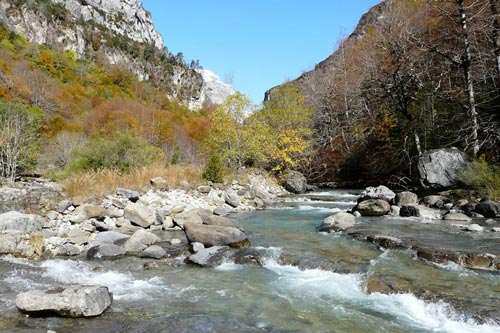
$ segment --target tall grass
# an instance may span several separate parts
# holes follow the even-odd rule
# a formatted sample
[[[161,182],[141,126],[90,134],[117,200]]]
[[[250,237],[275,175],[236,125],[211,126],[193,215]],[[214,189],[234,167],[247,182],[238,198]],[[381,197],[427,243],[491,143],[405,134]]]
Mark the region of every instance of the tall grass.
[[[102,169],[95,171],[87,171],[73,174],[63,181],[63,186],[67,194],[71,197],[80,195],[100,197],[107,193],[113,192],[120,187],[134,190],[143,191],[148,190],[149,180],[156,177],[163,177],[171,188],[179,187],[181,181],[187,181],[191,186],[196,186],[202,183],[201,172],[199,168],[188,165],[177,165],[165,166],[160,163],[155,163],[147,166],[132,168],[129,172],[124,172],[114,169]]]

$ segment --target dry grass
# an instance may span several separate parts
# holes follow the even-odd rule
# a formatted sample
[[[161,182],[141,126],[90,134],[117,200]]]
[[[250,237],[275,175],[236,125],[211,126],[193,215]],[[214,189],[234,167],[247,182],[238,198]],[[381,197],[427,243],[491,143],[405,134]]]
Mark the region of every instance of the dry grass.
[[[37,233],[32,235],[31,235],[28,241],[30,245],[34,248],[35,254],[40,257],[43,253],[45,248],[45,239],[42,233]]]
[[[116,170],[105,169],[97,171],[92,171],[74,174],[69,177],[63,182],[63,186],[67,194],[71,197],[78,196],[78,195],[100,197],[107,193],[114,192],[118,187],[141,191],[149,189],[149,180],[156,177],[161,177],[166,180],[170,188],[179,187],[181,181],[186,181],[192,186],[196,186],[202,183],[201,172],[199,168],[188,165],[179,165],[165,166],[158,163],[134,169],[127,173],[123,173]]]

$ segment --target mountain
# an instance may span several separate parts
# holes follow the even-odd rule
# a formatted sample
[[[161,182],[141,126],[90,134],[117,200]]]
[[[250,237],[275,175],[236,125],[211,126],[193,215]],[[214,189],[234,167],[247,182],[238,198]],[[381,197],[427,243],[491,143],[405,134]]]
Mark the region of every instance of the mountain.
[[[314,110],[313,128],[315,132],[313,155],[310,159],[314,163],[306,168],[327,181],[347,179],[376,183],[414,179],[419,157],[427,150],[454,147],[467,151],[473,157],[482,156],[489,161],[500,162],[500,55],[500,33],[497,1],[489,0],[465,1],[385,0],[370,9],[360,20],[354,31],[340,43],[337,50],[309,71],[292,81],[298,87],[308,106]],[[272,100],[276,87],[266,91],[265,100]]]
[[[107,62],[124,66],[133,72],[139,79],[152,81],[171,98],[176,98],[192,108],[199,109],[205,102],[216,103],[209,98],[215,93],[212,80],[205,82],[202,75],[193,68],[185,64],[181,54],[174,56],[164,46],[163,38],[152,23],[151,14],[142,7],[142,0],[4,0],[0,2],[0,23],[7,29],[23,35],[28,41],[49,46],[53,48],[73,51],[79,59],[95,59],[104,58]]]
[[[229,96],[235,93],[235,91],[232,86],[226,83],[222,82],[220,78],[216,74],[211,71],[207,69],[196,70],[202,75],[205,85],[205,90],[204,88],[206,98],[214,104],[220,104],[224,102]]]

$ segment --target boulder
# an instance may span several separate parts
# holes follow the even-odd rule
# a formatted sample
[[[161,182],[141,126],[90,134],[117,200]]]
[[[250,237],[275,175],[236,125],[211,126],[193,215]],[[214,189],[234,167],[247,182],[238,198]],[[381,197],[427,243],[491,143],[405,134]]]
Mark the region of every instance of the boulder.
[[[99,205],[94,204],[90,204],[86,203],[88,204],[83,204],[78,207],[75,211],[74,214],[78,215],[82,217],[82,220],[85,220],[93,218],[101,218],[105,217],[107,212],[105,208]]]
[[[151,245],[155,244],[156,242],[161,241],[159,237],[152,233],[143,229],[139,229],[124,243],[125,250],[129,253],[137,253],[141,252]]]
[[[54,314],[62,316],[75,318],[80,317],[91,317],[101,315],[111,304],[112,300],[112,296],[107,287],[103,286],[84,286],[76,285],[54,290],[36,290],[20,293],[16,299],[16,305],[19,310],[23,312],[37,315],[44,314]]]
[[[14,211],[4,213],[0,214],[0,231],[13,230],[19,231],[30,234],[36,232],[38,232],[42,230],[44,223],[44,218],[38,215],[30,214],[26,214]]]
[[[122,188],[118,188],[116,191],[116,194],[120,196],[122,196],[133,202],[135,202],[139,199],[140,195],[140,193],[136,191]]]
[[[476,205],[474,211],[484,216],[484,217],[491,218],[500,217],[500,204],[497,203],[493,201],[486,199],[487,200],[483,200]]]
[[[151,179],[150,180],[150,185],[154,188],[158,190],[168,190],[168,186],[169,187],[167,182],[164,178],[160,177],[156,177]]]
[[[381,216],[385,215],[390,212],[390,205],[386,200],[382,199],[370,199],[359,202],[355,209],[363,216]]]
[[[135,224],[144,228],[146,228],[152,225],[156,222],[156,211],[149,207],[143,205],[139,203],[131,203],[126,206],[124,210],[124,218]]]
[[[216,215],[221,216],[225,216],[231,213],[232,211],[233,210],[223,207],[217,207],[213,210],[213,214]]]
[[[87,252],[86,258],[89,260],[102,259],[117,259],[122,257],[127,253],[124,247],[120,246],[110,243],[104,243],[90,248]]]
[[[451,201],[448,197],[439,195],[430,195],[423,197],[420,203],[420,204],[433,208],[443,208],[446,204],[451,202]]]
[[[226,246],[212,246],[214,247],[200,249],[197,253],[192,254],[188,257],[188,261],[195,264],[205,267],[214,267],[219,265],[223,263],[225,259],[225,254],[231,249]]]
[[[484,227],[481,226],[477,224],[469,224],[471,225],[466,225],[462,228],[466,231],[475,232],[480,232],[484,231]]]
[[[381,185],[377,187],[369,187],[367,188],[363,191],[358,199],[358,203],[366,200],[375,199],[379,199],[384,200],[389,203],[395,198],[396,194],[391,190],[385,186]]]
[[[233,191],[229,190],[225,193],[224,198],[225,203],[234,208],[238,207],[241,203],[239,196]]]
[[[69,233],[66,242],[71,244],[80,245],[87,244],[89,241],[91,234],[90,232],[83,230],[79,228],[73,228]]]
[[[197,190],[201,193],[206,194],[210,193],[210,192],[212,189],[212,187],[208,185],[202,185],[197,188]]]
[[[157,245],[152,245],[147,248],[142,252],[140,256],[144,258],[148,258],[159,259],[166,257],[167,255],[166,251],[161,247]]]
[[[201,243],[195,242],[191,242],[189,246],[189,249],[191,253],[195,253],[205,248],[205,246]]]
[[[420,180],[423,187],[428,188],[446,188],[454,186],[458,183],[461,176],[467,167],[468,161],[468,156],[464,153],[455,148],[450,148],[448,149],[437,149],[424,152],[418,161],[418,168]]]
[[[418,217],[422,219],[429,220],[438,220],[443,218],[443,212],[439,210],[430,208],[420,205],[406,205],[401,207],[400,212],[400,217]]]
[[[377,235],[373,236],[369,236],[365,239],[370,242],[376,245],[386,249],[402,249],[406,248],[406,247],[401,239],[394,237],[382,235]]]
[[[69,200],[65,199],[58,203],[56,210],[59,213],[64,213],[71,205],[72,207],[72,202]]]
[[[335,214],[331,215],[324,219],[320,228],[320,231],[343,231],[355,225],[356,221],[356,217],[350,213],[344,212],[340,212]]]
[[[404,191],[404,192],[397,193],[395,199],[395,204],[400,207],[404,205],[410,205],[415,204],[415,206],[418,202],[418,198],[417,194],[408,191]]]
[[[302,173],[295,171],[290,171],[286,176],[284,184],[283,184],[285,189],[290,192],[297,194],[305,193],[307,188],[307,181],[305,177],[304,177]]]
[[[203,222],[203,224],[209,225],[226,226],[237,228],[241,230],[243,229],[241,225],[230,219],[225,217],[212,214],[201,213],[200,216]]]
[[[222,246],[227,245],[236,248],[246,247],[250,246],[250,242],[245,234],[237,228],[222,226],[202,225],[189,223],[184,226],[186,235],[189,242],[198,242],[203,244],[207,247],[216,246]]]
[[[200,209],[192,209],[184,211],[174,215],[173,219],[176,225],[184,229],[184,225],[188,223],[198,224],[202,224],[203,222],[202,218],[200,217],[200,213],[210,214],[212,213],[208,210]]]
[[[75,256],[80,255],[81,252],[79,247],[76,246],[71,244],[63,244],[59,249],[56,254],[58,256]]]
[[[470,217],[462,213],[450,212],[444,216],[444,220],[458,221],[467,222],[472,220]]]

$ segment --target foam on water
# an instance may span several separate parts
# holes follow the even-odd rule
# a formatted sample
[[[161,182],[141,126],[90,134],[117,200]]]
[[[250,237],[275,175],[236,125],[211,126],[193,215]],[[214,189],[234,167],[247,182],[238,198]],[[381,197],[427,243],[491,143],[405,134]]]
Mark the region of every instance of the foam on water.
[[[409,326],[433,332],[476,332],[487,333],[500,332],[500,326],[496,323],[479,324],[472,319],[459,314],[448,304],[444,302],[426,302],[409,293],[403,294],[386,294],[376,293],[368,294],[363,289],[363,274],[342,274],[318,270],[300,270],[296,267],[280,265],[273,260],[269,260],[264,267],[274,272],[278,277],[274,284],[277,289],[291,297],[299,297],[316,298],[318,302],[327,302],[334,312],[340,305],[341,309],[350,308],[362,314],[360,315],[376,312],[381,316],[393,318],[391,320],[405,326]]]
[[[321,196],[328,196],[340,198],[356,198],[356,200],[359,196],[360,195],[350,193],[335,191],[320,191],[318,192],[311,192],[307,193],[308,195]]]
[[[67,284],[103,285],[108,287],[113,294],[114,299],[121,300],[129,300],[150,299],[169,290],[160,277],[153,277],[145,280],[137,279],[130,273],[125,273],[117,272],[105,269],[99,270],[93,270],[91,266],[81,261],[63,260],[47,260],[40,266],[46,270],[43,274],[44,277],[48,277],[60,282]]]

